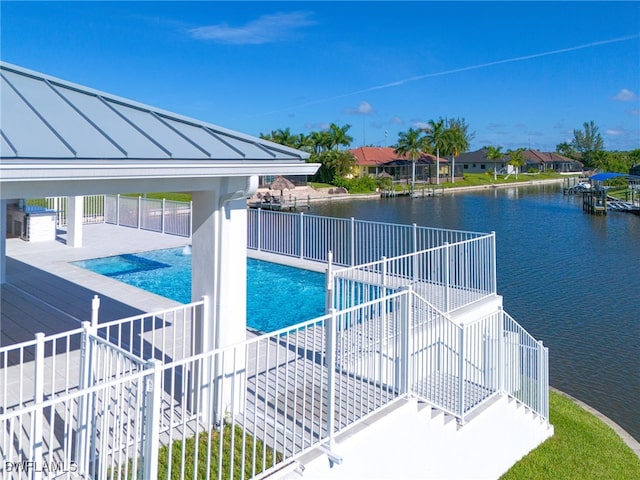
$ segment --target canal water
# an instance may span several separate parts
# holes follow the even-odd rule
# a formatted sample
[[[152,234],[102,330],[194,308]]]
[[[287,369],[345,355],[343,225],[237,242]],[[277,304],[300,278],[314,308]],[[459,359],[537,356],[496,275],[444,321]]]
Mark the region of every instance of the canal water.
[[[337,201],[312,205],[311,214],[371,220],[482,232],[496,231],[497,255],[498,293],[504,297],[504,308],[535,337],[543,341],[550,351],[550,384],[580,399],[614,420],[640,441],[640,216],[613,212],[603,217],[582,213],[581,196],[564,196],[558,184],[486,190],[419,199],[404,198]]]

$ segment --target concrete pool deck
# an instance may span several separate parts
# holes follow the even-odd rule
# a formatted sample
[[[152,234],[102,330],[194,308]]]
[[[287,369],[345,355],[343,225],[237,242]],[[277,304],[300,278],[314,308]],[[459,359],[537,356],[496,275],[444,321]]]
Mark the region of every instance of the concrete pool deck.
[[[101,297],[100,321],[114,320],[141,313],[177,306],[178,302],[142,290],[74,265],[70,262],[93,258],[160,249],[180,247],[190,243],[191,239],[107,224],[84,225],[83,231],[84,241],[83,247],[72,248],[65,245],[66,233],[59,231],[57,241],[41,242],[26,242],[17,238],[7,238],[7,283],[1,286],[0,346],[33,339],[36,332],[42,332],[48,335],[79,327],[81,322],[91,320],[91,302],[95,294]]]

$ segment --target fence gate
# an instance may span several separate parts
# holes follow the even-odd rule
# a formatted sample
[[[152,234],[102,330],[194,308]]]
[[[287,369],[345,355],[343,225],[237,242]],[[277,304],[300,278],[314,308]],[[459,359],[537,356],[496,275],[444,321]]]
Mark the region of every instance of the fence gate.
[[[158,420],[155,410],[159,403],[159,389],[152,384],[159,384],[157,361],[146,361],[99,336],[89,322],[83,322],[83,328],[68,333],[49,336],[37,333],[35,341],[0,349],[0,365],[4,384],[0,390],[0,442],[1,478],[31,479],[52,478],[152,478],[155,466],[143,462],[148,458],[149,440],[154,439],[154,426]]]
[[[146,445],[156,417],[150,410],[153,403],[154,390],[153,385],[155,363],[147,361],[96,335],[95,330],[86,324],[81,352],[80,391],[85,392],[78,400],[78,424],[75,451],[78,472],[91,478],[149,478],[149,465],[144,464]]]

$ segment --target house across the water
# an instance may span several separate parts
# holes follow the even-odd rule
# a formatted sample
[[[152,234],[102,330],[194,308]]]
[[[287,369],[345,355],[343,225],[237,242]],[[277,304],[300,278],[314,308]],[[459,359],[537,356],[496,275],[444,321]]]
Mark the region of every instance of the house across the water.
[[[361,147],[349,150],[356,159],[355,176],[363,176],[368,175],[374,177],[387,176],[394,181],[410,182],[412,177],[412,160],[410,156],[398,154],[392,147]],[[421,183],[436,183],[438,161],[435,155],[421,153],[415,160],[415,181]],[[446,178],[450,178],[452,161],[444,156],[440,156],[439,163],[440,177],[442,181]],[[461,178],[463,173],[462,169],[457,163],[456,158],[455,173],[456,178]]]
[[[523,151],[523,156],[525,163],[519,172],[537,172],[554,171],[560,173],[578,173],[583,171],[584,166],[581,162],[563,156],[554,152],[543,152],[532,149],[527,149]],[[456,160],[456,163],[460,165],[464,173],[484,173],[496,171],[500,173],[508,173],[512,171],[512,167],[509,166],[510,157],[506,152],[500,159],[492,160],[487,158],[487,149],[483,148],[478,150],[461,154]]]

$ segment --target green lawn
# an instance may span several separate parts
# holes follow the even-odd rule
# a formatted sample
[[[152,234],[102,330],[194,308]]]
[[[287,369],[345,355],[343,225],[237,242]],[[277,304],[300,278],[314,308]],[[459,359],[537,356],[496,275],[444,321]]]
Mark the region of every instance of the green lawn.
[[[517,180],[515,175],[511,174],[507,176],[503,175],[498,175],[495,182],[491,173],[465,173],[462,180],[456,180],[455,183],[447,182],[442,183],[446,188],[453,187],[482,186],[480,185],[497,185],[511,183],[520,183],[538,180],[543,180],[565,178],[564,176],[554,172],[547,172],[543,173],[529,174],[521,173],[519,174]]]
[[[123,196],[132,196],[136,197],[140,196],[152,199],[163,199],[174,201],[190,202],[193,196],[189,193],[182,193],[160,192],[154,193],[148,193],[144,194],[138,193],[130,193]]]
[[[518,179],[512,174],[507,178],[503,175],[498,175],[497,180],[493,181],[493,175],[488,173],[475,173],[465,174],[463,179],[458,179],[455,183],[445,182],[443,177],[439,188],[462,187],[489,185],[497,185],[519,182],[529,182],[533,180],[542,180],[562,178],[565,177],[553,172],[548,173],[526,174],[519,174]],[[145,196],[148,198],[159,199],[166,198],[167,200],[182,201],[187,202],[191,200],[191,195],[186,193],[156,192],[158,193],[148,193],[145,195],[138,193],[127,194],[127,196]],[[394,183],[393,186],[396,191],[400,192],[409,190],[411,186],[407,183]],[[313,182],[308,182],[308,185],[314,188],[335,188],[335,186],[330,184]],[[416,190],[421,191],[423,184],[419,183],[416,186]],[[436,185],[424,185],[427,189]],[[375,191],[371,189],[371,194]]]
[[[545,479],[562,480],[566,479],[587,480],[613,480],[640,479],[640,460],[610,427],[569,399],[555,392],[550,392],[550,421],[555,427],[555,435],[526,456],[500,478],[506,480],[530,480]]]

